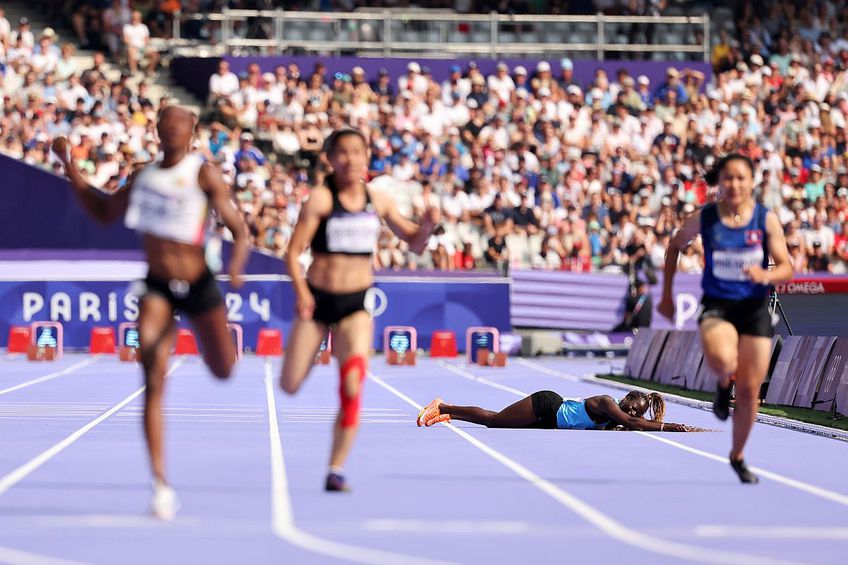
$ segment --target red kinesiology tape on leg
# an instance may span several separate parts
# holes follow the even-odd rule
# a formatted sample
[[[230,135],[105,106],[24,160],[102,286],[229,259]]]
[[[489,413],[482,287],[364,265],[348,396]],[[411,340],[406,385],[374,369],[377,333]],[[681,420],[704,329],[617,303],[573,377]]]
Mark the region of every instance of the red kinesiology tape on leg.
[[[361,401],[362,389],[362,384],[365,378],[367,366],[365,357],[361,355],[353,355],[347,359],[341,367],[340,374],[340,386],[341,428],[348,428],[358,425]],[[350,398],[346,393],[346,384],[348,376],[353,374],[358,375],[359,383],[356,394]]]

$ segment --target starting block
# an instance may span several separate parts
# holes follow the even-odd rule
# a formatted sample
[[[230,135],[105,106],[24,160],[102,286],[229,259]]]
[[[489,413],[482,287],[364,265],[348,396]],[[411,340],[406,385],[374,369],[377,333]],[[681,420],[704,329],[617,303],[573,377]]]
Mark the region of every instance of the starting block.
[[[234,347],[236,351],[235,361],[238,362],[242,358],[243,352],[243,330],[241,325],[234,323],[228,323],[227,326],[232,338]]]
[[[417,358],[417,332],[414,327],[406,326],[387,326],[384,330],[384,337],[383,348],[386,358],[386,362],[390,365],[404,365],[415,366]]]
[[[457,349],[456,334],[450,330],[438,330],[433,332],[431,340],[431,347],[430,354],[432,358],[443,357],[448,358],[457,357],[458,353]]]
[[[500,351],[500,340],[499,331],[493,327],[469,327],[466,333],[466,350],[467,362],[470,364],[479,363],[478,351],[483,350],[486,352],[486,360],[491,353],[497,355]],[[487,361],[486,366],[496,366],[490,365]]]
[[[174,353],[177,355],[198,355],[199,351],[195,337],[192,331],[186,328],[180,328],[178,331]]]
[[[134,362],[138,360],[139,347],[140,345],[138,327],[136,323],[128,322],[119,324],[118,335],[120,345],[118,349],[119,353],[119,359],[124,362]]]
[[[322,341],[321,345],[315,359],[315,364],[325,365],[330,364],[332,356],[332,333],[328,333],[326,337]]]
[[[115,332],[113,327],[108,326],[104,327],[93,327],[90,333],[90,341],[89,354],[114,354],[116,349]]]
[[[282,333],[279,329],[263,328],[258,332],[256,355],[261,356],[282,356],[283,352],[283,340]]]
[[[21,326],[13,326],[10,327],[7,345],[7,353],[27,353],[32,339],[31,336],[31,330],[29,327]]]
[[[500,352],[494,353],[484,347],[476,351],[476,361],[479,366],[500,367],[506,367],[507,356],[506,353]]]
[[[32,361],[51,361],[61,358],[63,351],[63,328],[61,324],[57,322],[36,322],[30,325],[30,332],[31,340],[27,350],[28,359]]]

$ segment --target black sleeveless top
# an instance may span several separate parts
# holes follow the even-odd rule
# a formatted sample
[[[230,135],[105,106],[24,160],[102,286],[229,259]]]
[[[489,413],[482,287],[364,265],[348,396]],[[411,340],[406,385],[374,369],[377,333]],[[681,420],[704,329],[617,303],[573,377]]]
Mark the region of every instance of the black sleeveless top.
[[[326,183],[332,194],[333,202],[332,210],[329,216],[322,218],[317,231],[311,242],[310,247],[313,254],[336,254],[360,256],[371,256],[375,250],[382,227],[381,219],[371,201],[370,195],[366,187],[366,204],[363,210],[355,212],[347,210],[340,201],[331,177],[327,177]]]

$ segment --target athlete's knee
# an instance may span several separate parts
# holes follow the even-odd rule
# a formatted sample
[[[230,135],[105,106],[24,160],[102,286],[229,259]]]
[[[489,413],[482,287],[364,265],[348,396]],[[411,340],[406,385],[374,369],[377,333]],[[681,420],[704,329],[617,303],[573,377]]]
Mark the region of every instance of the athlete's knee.
[[[356,354],[347,358],[342,364],[340,370],[340,422],[342,428],[349,428],[357,426],[359,422],[359,415],[361,406],[362,384],[366,375],[367,363],[365,356]]]
[[[738,357],[736,351],[719,351],[710,355],[709,359],[711,368],[721,377],[722,377],[736,373],[738,365]]]

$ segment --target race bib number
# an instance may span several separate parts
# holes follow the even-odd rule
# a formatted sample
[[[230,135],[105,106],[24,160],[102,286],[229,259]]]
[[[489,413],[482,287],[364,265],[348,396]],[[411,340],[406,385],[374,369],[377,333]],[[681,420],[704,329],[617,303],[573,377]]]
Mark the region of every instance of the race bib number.
[[[748,280],[745,269],[752,266],[761,266],[764,258],[764,253],[761,246],[739,249],[717,250],[713,252],[713,273],[716,278],[727,281],[743,282]]]
[[[326,223],[327,245],[329,252],[342,253],[372,253],[375,248],[380,229],[380,219],[372,214],[364,214],[359,216],[343,216],[330,218]]]

